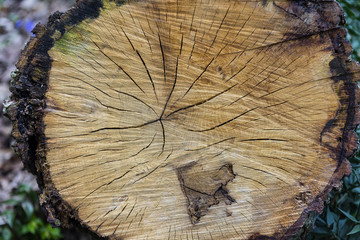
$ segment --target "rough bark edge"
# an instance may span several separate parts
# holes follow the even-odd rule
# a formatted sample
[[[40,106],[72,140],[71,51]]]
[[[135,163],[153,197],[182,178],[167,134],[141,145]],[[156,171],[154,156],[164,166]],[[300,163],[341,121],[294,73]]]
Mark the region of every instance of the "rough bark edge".
[[[70,204],[63,200],[52,181],[46,159],[47,145],[46,147],[45,125],[43,121],[46,105],[46,96],[52,60],[47,52],[53,47],[56,40],[60,39],[69,28],[87,19],[93,19],[99,16],[100,10],[103,6],[102,0],[78,0],[75,6],[65,13],[56,12],[50,16],[47,25],[42,25],[38,24],[33,30],[35,37],[31,38],[22,51],[20,58],[16,65],[16,70],[11,74],[10,89],[12,94],[8,100],[4,103],[4,111],[6,115],[12,122],[13,127],[12,131],[12,135],[15,140],[13,147],[15,151],[20,157],[26,169],[36,176],[41,192],[39,197],[41,206],[46,213],[48,222],[54,227],[62,226],[67,227],[75,226],[87,230],[94,237],[100,237],[90,230],[89,226],[78,217],[77,209],[73,209]]]
[[[306,235],[313,226],[317,216],[322,213],[324,206],[324,202],[326,201],[331,190],[340,186],[343,176],[351,174],[351,167],[350,162],[346,159],[354,154],[358,147],[358,138],[355,131],[360,121],[360,114],[359,110],[360,102],[360,91],[356,82],[360,80],[355,78],[355,73],[360,71],[360,66],[354,61],[349,58],[353,49],[350,44],[346,39],[347,31],[342,28],[337,31],[333,31],[326,33],[331,40],[333,47],[333,54],[334,58],[329,64],[332,75],[332,79],[334,82],[334,88],[339,94],[339,98],[340,106],[335,117],[328,122],[324,128],[322,134],[326,132],[330,134],[336,131],[337,128],[342,129],[342,136],[337,139],[337,145],[335,148],[332,144],[322,142],[323,146],[327,147],[333,154],[332,158],[337,161],[337,167],[332,177],[322,193],[318,195],[314,201],[310,203],[308,207],[303,212],[300,217],[286,232],[280,239],[288,239],[291,237],[299,239],[305,239]],[[345,121],[343,126],[337,125],[340,121]],[[346,93],[346,97],[341,96],[340,93]],[[345,24],[344,20],[341,25]],[[346,119],[342,118],[346,115]],[[342,12],[342,16],[345,14]]]
[[[314,1],[307,1],[311,4],[315,4],[323,2],[333,2],[337,4],[339,8],[339,13],[332,13],[332,16],[341,15],[336,27],[328,31],[320,32],[317,34],[323,34],[331,40],[333,48],[332,49],[334,58],[329,64],[330,70],[332,74],[331,78],[334,82],[334,90],[338,93],[340,105],[334,118],[329,121],[325,126],[321,134],[320,139],[321,144],[333,153],[332,157],[337,163],[337,167],[324,190],[314,199],[302,213],[297,221],[289,228],[281,233],[277,232],[272,236],[260,235],[258,232],[250,236],[249,240],[271,240],[306,239],[306,236],[314,226],[314,223],[318,215],[322,213],[324,206],[329,194],[333,188],[339,188],[343,176],[351,174],[351,166],[347,158],[351,157],[359,147],[358,137],[355,131],[360,122],[360,90],[356,82],[360,80],[357,75],[360,71],[360,65],[355,61],[350,58],[352,48],[350,44],[346,39],[347,31],[341,27],[345,25],[344,13],[339,4],[334,0],[312,0]],[[337,144],[333,142],[330,143],[322,141],[323,135],[327,134],[332,135],[340,128],[342,131],[342,136],[337,139]],[[305,0],[290,0],[292,5],[300,8],[307,4]],[[320,7],[316,10],[322,14],[321,18],[325,19],[329,18],[324,13]],[[320,23],[319,30],[324,31],[323,27]],[[344,126],[336,125],[340,122],[344,122]],[[340,93],[346,93],[345,98]],[[330,21],[334,20],[330,15]]]
[[[12,95],[4,105],[6,114],[12,122],[13,126],[12,135],[16,141],[14,145],[15,151],[20,155],[25,167],[37,177],[37,181],[42,192],[40,196],[40,202],[48,217],[48,221],[54,226],[62,226],[66,227],[75,226],[84,228],[94,236],[102,238],[94,232],[78,217],[77,210],[72,208],[60,195],[52,182],[46,160],[46,137],[44,133],[45,127],[43,119],[46,102],[45,96],[48,85],[49,74],[51,67],[51,59],[47,52],[53,47],[55,41],[62,37],[67,29],[85,20],[98,17],[103,4],[101,0],[79,0],[74,7],[64,14],[57,12],[50,16],[47,26],[37,25],[33,31],[35,35],[27,44],[21,55],[20,59],[16,65],[17,70],[12,73],[10,88]],[[353,74],[358,66],[349,59],[351,47],[345,39],[346,30],[327,32],[332,41],[334,58],[330,66],[333,76],[334,83],[343,82],[344,86],[339,90],[348,93],[346,100],[339,97],[341,105],[338,111],[346,111],[346,120],[342,138],[336,148],[327,146],[334,154],[334,160],[338,161],[338,166],[324,191],[305,209],[298,220],[282,234],[276,233],[272,236],[266,236],[255,233],[248,240],[275,239],[287,239],[298,236],[302,231],[303,226],[315,219],[316,216],[322,212],[325,201],[329,193],[334,187],[338,187],[343,176],[351,173],[351,167],[346,158],[352,155],[358,146],[355,130],[360,121],[359,106],[359,96],[360,92],[355,81]],[[338,121],[337,116],[325,126],[324,130],[330,132],[334,130]],[[301,0],[297,1],[289,0],[293,4],[300,5],[307,1]],[[314,3],[321,2],[335,2],[331,0],[317,0],[308,2]],[[126,1],[114,0],[118,4],[122,4]],[[288,38],[293,39],[300,37],[295,35]],[[337,24],[343,25],[345,21],[341,21]],[[344,14],[341,11],[342,19]]]

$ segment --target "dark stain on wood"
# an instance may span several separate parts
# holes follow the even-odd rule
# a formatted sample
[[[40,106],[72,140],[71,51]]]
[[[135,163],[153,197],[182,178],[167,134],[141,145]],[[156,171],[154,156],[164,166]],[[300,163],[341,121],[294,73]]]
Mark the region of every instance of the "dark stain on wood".
[[[305,36],[310,36],[316,34],[320,35],[324,32],[330,31],[334,29],[338,29],[340,25],[345,25],[345,20],[344,15],[338,3],[334,1],[318,1],[296,0],[291,0],[289,1],[274,1],[273,4],[279,11],[283,12],[288,19],[288,21],[296,21],[297,23],[294,27],[291,32],[285,34],[289,38],[286,40],[301,38]]]
[[[259,233],[258,233],[254,233],[256,234],[251,235],[249,239],[250,240],[274,240],[278,238],[271,236],[260,235]]]
[[[231,164],[223,165],[219,170],[204,171],[202,165],[193,164],[177,169],[177,174],[181,188],[188,201],[188,213],[192,224],[195,224],[199,222],[201,217],[205,216],[208,212],[210,207],[218,204],[222,201],[229,205],[237,201],[230,196],[228,191],[225,186],[236,177],[235,173],[233,172],[233,168]]]
[[[357,137],[354,131],[359,122],[359,117],[356,110],[359,108],[359,102],[357,98],[357,86],[351,74],[351,61],[347,61],[346,58],[350,56],[351,52],[351,47],[348,42],[345,41],[346,31],[344,30],[337,30],[339,31],[327,33],[333,45],[333,51],[334,59],[329,64],[332,75],[332,79],[334,82],[334,90],[337,92],[340,104],[339,109],[338,109],[334,118],[329,120],[322,131],[320,137],[320,141],[323,145],[332,151],[338,162],[338,168],[345,159],[353,154],[357,148],[356,141],[357,143]],[[323,139],[326,135],[330,135],[338,128],[343,128],[342,135],[337,142],[324,142]],[[346,119],[344,126],[338,126],[340,121]]]
[[[308,205],[299,218],[293,225],[281,233],[270,236],[260,235],[258,232],[252,235],[248,240],[273,239],[292,239],[293,236],[306,236],[309,226],[304,226],[305,220],[316,216],[322,212],[324,204],[323,203],[332,189],[337,186],[344,175],[350,174],[350,165],[346,159],[354,153],[357,148],[357,136],[355,130],[360,121],[360,117],[358,113],[359,103],[359,91],[351,72],[358,68],[355,64],[348,60],[351,53],[351,46],[346,40],[346,31],[340,28],[345,24],[344,13],[335,1],[322,2],[300,0],[298,1],[273,1],[274,6],[285,13],[290,20],[293,19],[300,22],[291,32],[286,34],[288,40],[293,40],[306,38],[316,34],[320,35],[321,41],[331,38],[332,46],[326,50],[333,52],[334,59],[329,64],[334,84],[334,90],[337,94],[339,98],[339,108],[333,118],[329,120],[323,129],[319,137],[321,145],[329,149],[333,153],[331,157],[337,162],[337,167],[329,183],[321,193],[316,196],[311,202],[306,193],[301,193],[294,198]],[[343,133],[341,139],[334,142],[332,136],[339,128]],[[310,24],[304,21],[306,19],[314,19]],[[338,125],[345,119],[347,120],[343,126]]]
[[[268,5],[269,1],[270,0],[261,0],[262,6],[265,7]]]
[[[304,204],[308,204],[310,199],[311,199],[312,193],[311,195],[311,191],[305,191],[298,193],[295,197],[295,199],[296,201],[301,203]]]

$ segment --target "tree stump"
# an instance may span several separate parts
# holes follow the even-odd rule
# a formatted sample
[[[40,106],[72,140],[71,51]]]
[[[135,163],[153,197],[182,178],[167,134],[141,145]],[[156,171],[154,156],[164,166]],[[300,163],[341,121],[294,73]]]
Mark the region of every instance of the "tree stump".
[[[348,58],[352,48],[345,40],[346,31],[340,27],[344,22],[342,10],[335,1],[319,1],[263,0],[253,1],[147,0],[141,1],[81,0],[66,13],[54,13],[46,26],[35,26],[35,36],[27,45],[14,73],[11,87],[12,97],[5,105],[12,122],[16,147],[26,167],[37,176],[42,191],[40,200],[48,215],[48,220],[55,225],[78,225],[99,236],[112,239],[286,239],[298,235],[307,218],[322,211],[324,201],[332,188],[339,185],[340,179],[351,171],[347,159],[357,147],[355,129],[359,121],[359,94],[356,82],[360,75],[359,67]]]

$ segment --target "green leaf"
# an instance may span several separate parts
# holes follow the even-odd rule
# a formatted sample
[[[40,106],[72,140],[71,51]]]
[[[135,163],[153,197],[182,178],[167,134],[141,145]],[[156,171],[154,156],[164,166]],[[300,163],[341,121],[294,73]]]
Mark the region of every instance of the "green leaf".
[[[338,205],[340,205],[344,203],[345,201],[349,199],[348,193],[345,193],[341,196],[340,197],[337,202]]]
[[[313,229],[312,233],[324,235],[328,235],[331,236],[331,234],[329,230],[330,229],[328,229],[324,227],[317,227]]]
[[[349,220],[345,219],[341,219],[340,221],[339,219],[338,226],[338,232],[339,230],[338,234],[341,239],[344,239],[346,235],[349,231],[349,224],[347,224],[345,223]]]
[[[334,235],[337,235],[338,231],[337,225],[338,226],[335,222],[332,226],[331,232],[332,231]]]
[[[360,187],[356,187],[351,190],[351,191],[358,194],[360,193]]]
[[[5,228],[1,228],[0,231],[1,229],[0,234],[1,232],[0,237],[0,239],[5,240],[11,240],[12,238],[12,234],[10,230],[11,229]]]
[[[360,225],[355,225],[351,231],[346,235],[349,235],[354,234],[360,232]]]
[[[350,180],[348,176],[345,176],[343,179],[343,181],[345,188],[348,188],[350,183]]]
[[[61,232],[59,228],[52,228],[50,224],[46,224],[48,225],[42,227],[40,230],[41,239],[44,240],[56,240],[62,238],[62,236]]]
[[[360,157],[358,156],[354,156],[352,159],[353,161],[360,162]]]
[[[327,207],[326,222],[328,227],[330,227],[335,221],[334,217],[332,213],[329,208],[330,207]]]
[[[339,211],[341,211],[347,218],[356,223],[360,223],[357,219],[350,214],[344,211],[339,208],[338,207]]]
[[[31,185],[26,184],[22,184],[17,188],[16,188],[13,194],[14,195],[20,195],[29,193],[29,192],[33,191],[30,186]]]
[[[29,229],[29,225],[26,225],[22,226],[19,232],[19,235],[25,235],[30,232]]]
[[[35,234],[35,232],[37,229],[38,225],[36,221],[34,220],[32,221],[28,224],[28,229],[30,233]]]
[[[22,203],[22,207],[27,217],[28,218],[29,218],[33,215],[34,211],[34,206],[32,205],[33,204],[27,201],[26,201]]]
[[[13,206],[19,204],[21,201],[18,199],[11,198],[11,199],[6,200],[1,202],[1,204],[7,205],[9,206]]]
[[[317,221],[321,223],[326,226],[328,224],[319,216],[317,219]]]
[[[2,218],[12,229],[13,225],[15,218],[15,212],[11,209],[7,209],[5,210],[1,213]]]

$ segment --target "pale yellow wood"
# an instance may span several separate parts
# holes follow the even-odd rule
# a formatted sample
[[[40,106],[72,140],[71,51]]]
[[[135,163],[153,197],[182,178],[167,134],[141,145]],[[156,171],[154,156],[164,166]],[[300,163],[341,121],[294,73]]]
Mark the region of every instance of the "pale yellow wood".
[[[48,53],[53,60],[50,76],[45,119],[47,142],[47,160],[52,180],[63,199],[78,211],[79,218],[98,234],[116,239],[247,239],[255,233],[271,236],[293,225],[308,206],[326,187],[337,166],[329,150],[320,143],[320,136],[327,122],[334,118],[340,105],[328,63],[334,58],[331,39],[325,34],[318,34],[315,27],[298,18],[289,23],[289,16],[277,6],[285,7],[288,2],[244,1],[155,1],[134,1],[118,6],[113,2],[106,2],[98,18],[85,21],[69,30]],[[192,217],[188,197],[198,196],[187,188],[212,195],[222,184],[233,201],[223,195],[218,204],[211,205],[200,218]],[[296,37],[295,32],[306,28],[309,36]]]

